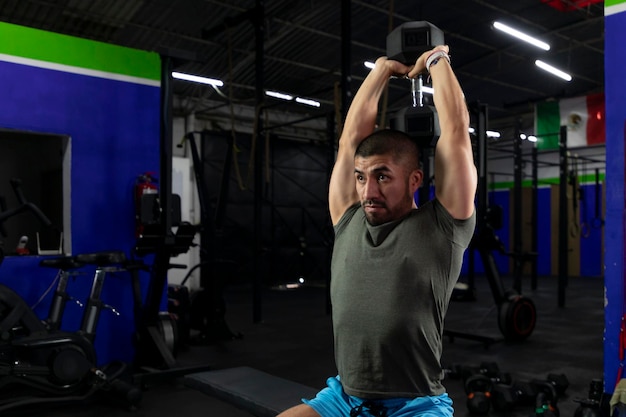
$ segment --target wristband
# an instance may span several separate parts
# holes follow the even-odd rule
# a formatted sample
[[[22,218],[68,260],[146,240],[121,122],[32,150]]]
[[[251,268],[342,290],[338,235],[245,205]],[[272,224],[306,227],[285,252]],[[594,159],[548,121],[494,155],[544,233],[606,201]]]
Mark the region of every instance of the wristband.
[[[450,64],[450,57],[448,53],[442,50],[438,50],[438,51],[433,52],[427,59],[425,67],[430,74],[430,68],[431,66],[436,64],[440,60],[438,59],[445,58]]]

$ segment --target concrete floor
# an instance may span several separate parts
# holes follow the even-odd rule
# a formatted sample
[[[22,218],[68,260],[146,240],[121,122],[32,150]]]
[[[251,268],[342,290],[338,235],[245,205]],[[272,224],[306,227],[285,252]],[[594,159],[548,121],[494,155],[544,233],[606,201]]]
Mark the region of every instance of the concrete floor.
[[[535,292],[528,290],[528,282],[524,294],[533,300],[537,308],[537,325],[531,336],[521,343],[498,342],[488,346],[476,341],[459,338],[445,339],[442,363],[445,367],[471,366],[494,361],[501,371],[509,374],[513,380],[545,379],[549,373],[565,374],[570,384],[558,404],[562,417],[574,416],[579,404],[576,399],[587,399],[591,380],[603,378],[603,331],[604,327],[603,282],[601,278],[570,278],[567,290],[565,307],[557,307],[557,278],[542,277]],[[323,387],[327,377],[335,374],[331,322],[326,310],[326,291],[321,285],[286,291],[265,290],[262,299],[262,323],[253,323],[252,293],[247,286],[226,289],[226,321],[232,332],[241,333],[242,338],[186,348],[177,357],[180,367],[205,366],[218,369],[246,366],[318,389]],[[3,417],[22,416],[144,417],[199,416],[244,417],[252,415],[234,404],[185,386],[182,379],[171,380],[146,386],[138,409],[131,412],[108,400],[98,400],[85,404],[46,406],[41,405],[3,413]],[[486,281],[477,278],[477,302],[452,302],[446,322],[447,329],[500,338],[493,299]],[[463,381],[450,374],[444,383],[454,402],[456,417],[469,417]],[[534,414],[534,406],[524,405],[505,412],[489,411],[490,416],[526,417]]]

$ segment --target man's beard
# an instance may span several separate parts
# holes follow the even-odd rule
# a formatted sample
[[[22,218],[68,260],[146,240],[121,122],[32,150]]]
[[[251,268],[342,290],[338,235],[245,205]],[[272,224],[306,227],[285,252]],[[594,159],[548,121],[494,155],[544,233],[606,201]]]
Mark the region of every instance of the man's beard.
[[[377,200],[366,200],[361,203],[361,205],[367,220],[370,225],[376,226],[384,223],[388,221],[389,212],[385,203]],[[372,213],[367,211],[366,207],[372,205],[380,209],[386,210],[382,213]]]

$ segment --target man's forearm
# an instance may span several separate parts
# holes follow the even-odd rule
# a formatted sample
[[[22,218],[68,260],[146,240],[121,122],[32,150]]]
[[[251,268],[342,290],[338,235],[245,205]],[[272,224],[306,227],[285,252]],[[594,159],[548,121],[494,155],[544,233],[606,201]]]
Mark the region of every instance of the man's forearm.
[[[444,59],[442,59],[434,65],[430,66],[430,72],[432,80],[432,85],[435,92],[434,97],[434,103],[439,117],[441,132],[444,137],[445,130],[450,130],[453,138],[458,136],[454,133],[461,131],[467,131],[469,124],[469,116],[463,92],[459,83],[449,63]]]
[[[374,131],[378,110],[379,101],[386,86],[391,74],[386,62],[386,58],[378,58],[376,65],[370,72],[357,92],[351,104],[347,115],[342,134],[341,141],[348,142],[354,147],[366,137]]]

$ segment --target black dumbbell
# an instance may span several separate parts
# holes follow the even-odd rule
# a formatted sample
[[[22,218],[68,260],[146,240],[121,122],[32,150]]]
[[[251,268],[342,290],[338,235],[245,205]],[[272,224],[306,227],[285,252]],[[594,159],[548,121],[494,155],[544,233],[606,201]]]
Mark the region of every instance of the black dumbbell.
[[[569,381],[566,375],[561,373],[562,374],[556,374],[552,373],[548,375],[546,380],[552,384],[555,388],[558,396],[561,397],[565,394],[566,391],[569,386]]]
[[[484,375],[493,380],[494,383],[511,384],[512,379],[510,374],[501,372],[496,362],[483,362],[479,365],[463,365],[455,364],[451,366],[446,370],[446,374],[453,379],[461,379],[465,381],[471,376],[478,374]]]
[[[589,394],[587,399],[574,399],[579,405],[575,412],[574,417],[599,417],[607,414],[603,412],[603,402],[604,393],[603,380],[599,379],[594,379],[590,382],[589,389]]]
[[[499,411],[509,411],[518,406],[523,405],[533,405],[537,395],[537,391],[535,385],[527,381],[515,381],[510,384],[495,384],[492,389],[491,396],[491,400],[494,410]]]
[[[480,373],[488,377],[492,380],[494,384],[511,384],[512,380],[511,373],[501,372],[497,363],[493,362],[482,362],[480,366]]]

